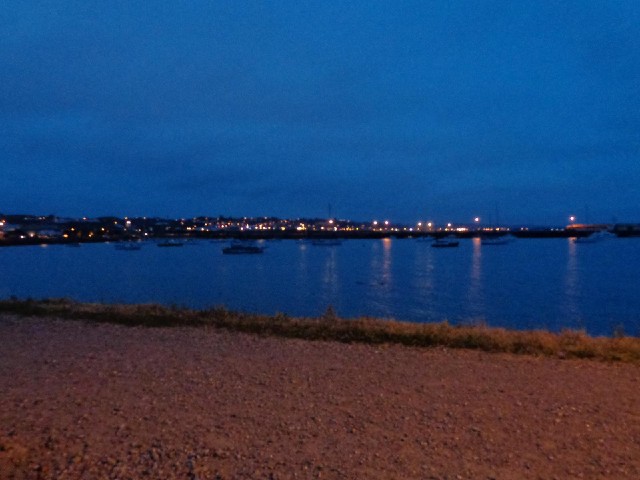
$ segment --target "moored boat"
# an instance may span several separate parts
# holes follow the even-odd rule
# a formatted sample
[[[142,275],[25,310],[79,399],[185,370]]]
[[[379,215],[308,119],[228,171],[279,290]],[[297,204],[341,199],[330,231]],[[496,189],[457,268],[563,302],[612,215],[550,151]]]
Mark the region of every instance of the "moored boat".
[[[158,247],[181,247],[185,244],[184,243],[174,239],[171,239],[166,241],[158,243],[157,244]]]
[[[446,236],[448,237],[439,238],[434,241],[431,245],[432,247],[439,248],[458,247],[459,245],[459,241],[457,238],[450,236]]]
[[[223,254],[260,254],[264,252],[264,248],[252,245],[247,245],[233,244],[232,246],[226,247],[222,249]]]
[[[510,237],[506,235],[501,235],[499,236],[485,236],[481,237],[481,245],[505,245],[510,243]]]
[[[115,248],[117,250],[130,251],[136,251],[141,249],[141,244],[138,242],[123,242],[115,244]]]
[[[572,239],[574,243],[596,243],[613,237],[613,234],[605,231],[601,231],[595,232],[587,236],[576,237]]]

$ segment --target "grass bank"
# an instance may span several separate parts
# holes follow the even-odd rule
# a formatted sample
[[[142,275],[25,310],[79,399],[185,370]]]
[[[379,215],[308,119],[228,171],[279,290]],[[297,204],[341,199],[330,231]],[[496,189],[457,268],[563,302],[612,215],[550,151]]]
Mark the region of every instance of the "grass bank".
[[[282,314],[271,316],[236,312],[221,308],[201,310],[161,306],[153,304],[131,305],[121,305],[81,303],[66,299],[30,300],[9,299],[0,301],[0,312],[26,316],[52,317],[150,327],[195,326],[206,326],[247,333],[314,340],[336,341],[350,343],[381,344],[385,343],[424,347],[436,346],[518,354],[550,356],[561,358],[586,358],[600,360],[640,363],[640,338],[623,336],[613,338],[588,336],[585,332],[569,330],[558,333],[539,330],[531,331],[510,330],[484,326],[454,326],[446,322],[422,324],[370,318],[340,319],[329,309],[323,316],[315,318],[292,317]]]

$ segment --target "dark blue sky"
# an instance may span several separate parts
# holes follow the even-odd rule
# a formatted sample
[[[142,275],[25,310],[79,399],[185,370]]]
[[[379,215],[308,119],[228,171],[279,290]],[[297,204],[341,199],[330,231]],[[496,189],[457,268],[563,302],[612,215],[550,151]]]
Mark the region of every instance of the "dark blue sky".
[[[498,210],[503,222],[563,224],[570,213],[591,221],[640,220],[640,1],[627,1],[351,1],[347,2],[125,1],[20,1],[5,1],[0,12],[0,211],[99,216],[104,214],[178,216],[209,214],[299,216],[325,216],[331,203],[335,216],[358,219],[467,221],[477,214],[490,221]]]

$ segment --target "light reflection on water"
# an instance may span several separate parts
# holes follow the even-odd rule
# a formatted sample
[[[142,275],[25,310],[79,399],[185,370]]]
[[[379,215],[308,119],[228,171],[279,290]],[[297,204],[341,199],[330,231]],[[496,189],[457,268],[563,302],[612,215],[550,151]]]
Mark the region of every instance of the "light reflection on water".
[[[473,238],[471,240],[473,248],[469,278],[468,301],[471,307],[473,316],[469,321],[480,322],[485,321],[484,316],[485,307],[484,304],[484,294],[482,290],[482,247],[480,238]]]
[[[331,299],[337,298],[340,287],[340,277],[338,273],[338,269],[336,247],[319,247],[325,250],[325,257],[322,272],[322,285],[321,296],[329,306],[331,303]],[[339,308],[340,304],[335,306]]]
[[[379,313],[378,315],[384,317],[389,317],[393,316],[393,311],[391,307],[393,303],[393,293],[392,289],[393,285],[392,258],[392,248],[393,244],[392,240],[387,238],[375,243],[373,255],[371,255],[370,272],[367,278],[362,281],[369,286],[369,301]]]
[[[483,246],[478,239],[462,240],[459,248],[435,249],[423,241],[386,239],[382,240],[346,241],[339,247],[318,247],[302,241],[263,242],[267,249],[263,255],[227,256],[221,254],[222,245],[202,241],[201,246],[164,249],[151,244],[133,252],[115,250],[113,245],[101,244],[70,248],[62,246],[0,248],[0,297],[15,295],[21,298],[69,297],[84,301],[127,302],[153,302],[199,307],[222,305],[246,311],[311,316],[321,315],[330,304],[342,316],[372,316],[419,321],[485,322],[490,325],[518,328],[583,328],[591,333],[608,335],[621,324],[629,334],[640,334],[640,297],[637,293],[640,282],[640,239],[613,239],[595,244],[576,244],[567,239],[521,240],[502,246]]]
[[[579,297],[580,293],[578,264],[579,259],[577,249],[578,245],[570,239],[567,239],[567,256],[564,280],[564,293],[563,312],[566,317],[575,319],[575,322],[580,325],[582,322],[580,311]]]
[[[434,313],[431,308],[436,287],[435,280],[435,267],[434,258],[431,254],[431,250],[428,245],[418,242],[414,250],[415,260],[412,264],[413,269],[410,275],[412,279],[412,289],[417,292],[416,297],[412,303],[410,312],[411,318],[428,318],[432,317]]]

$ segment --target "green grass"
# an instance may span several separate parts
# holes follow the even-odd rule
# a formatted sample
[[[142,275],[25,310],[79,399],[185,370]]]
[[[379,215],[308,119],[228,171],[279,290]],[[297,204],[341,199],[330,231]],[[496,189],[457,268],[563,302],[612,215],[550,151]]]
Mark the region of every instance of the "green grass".
[[[531,331],[522,331],[476,325],[453,326],[446,322],[436,323],[416,323],[368,318],[341,319],[329,308],[323,316],[316,318],[291,317],[281,314],[270,316],[236,312],[221,308],[197,310],[148,304],[134,305],[79,303],[68,299],[22,300],[14,298],[0,301],[0,312],[24,316],[51,317],[149,327],[206,326],[254,334],[306,339],[371,344],[398,344],[419,347],[440,347],[472,349],[484,351],[568,358],[583,358],[640,363],[640,338],[621,335],[611,337],[592,337],[581,331],[570,330],[558,333],[539,330]]]

